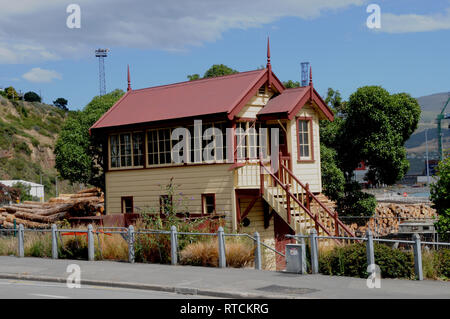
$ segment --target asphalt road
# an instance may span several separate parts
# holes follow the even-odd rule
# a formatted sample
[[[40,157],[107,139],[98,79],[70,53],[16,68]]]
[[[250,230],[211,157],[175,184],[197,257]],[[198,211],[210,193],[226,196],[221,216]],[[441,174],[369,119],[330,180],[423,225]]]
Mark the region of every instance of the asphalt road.
[[[81,288],[68,288],[66,284],[54,283],[0,279],[0,299],[205,299],[205,296],[186,295],[171,293],[146,290],[109,287],[91,286],[86,286],[82,285]]]

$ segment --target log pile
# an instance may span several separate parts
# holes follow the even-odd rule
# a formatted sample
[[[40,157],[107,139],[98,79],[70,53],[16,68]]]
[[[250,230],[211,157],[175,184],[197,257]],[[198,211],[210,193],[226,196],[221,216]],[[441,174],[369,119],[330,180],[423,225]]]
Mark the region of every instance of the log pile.
[[[352,223],[349,228],[360,233],[364,234],[368,228],[375,230],[379,236],[384,236],[393,233],[397,233],[399,229],[399,224],[405,221],[429,221],[438,217],[436,210],[430,207],[430,205],[422,203],[420,204],[410,204],[388,203],[378,203],[376,209],[374,216],[370,218],[366,224],[362,226],[358,226],[356,223]]]
[[[70,217],[96,216],[104,213],[104,194],[97,188],[90,188],[81,191],[75,194],[60,194],[58,197],[52,198],[47,202],[36,202],[26,201],[22,203],[0,207],[0,225],[6,228],[10,228],[14,226],[14,219],[17,225],[22,224],[28,228],[48,228],[53,223],[58,223]]]

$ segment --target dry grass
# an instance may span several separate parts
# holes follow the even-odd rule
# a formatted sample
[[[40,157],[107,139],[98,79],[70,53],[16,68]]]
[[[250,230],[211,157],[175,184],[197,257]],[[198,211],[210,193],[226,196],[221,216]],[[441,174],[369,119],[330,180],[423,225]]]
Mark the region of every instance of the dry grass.
[[[0,255],[8,255],[6,256],[13,255],[17,255],[18,245],[17,241],[17,237],[9,236],[1,236],[0,239]]]
[[[120,234],[112,234],[110,235],[103,234],[99,235],[100,240],[101,254],[101,259],[116,260],[128,260],[128,244]],[[96,241],[97,244],[97,238]]]
[[[217,240],[206,241],[198,242],[187,245],[180,253],[180,264],[199,266],[205,266],[218,267],[218,244]],[[229,267],[240,268],[250,266],[254,261],[254,248],[247,243],[237,240],[230,240],[225,243],[227,266]]]

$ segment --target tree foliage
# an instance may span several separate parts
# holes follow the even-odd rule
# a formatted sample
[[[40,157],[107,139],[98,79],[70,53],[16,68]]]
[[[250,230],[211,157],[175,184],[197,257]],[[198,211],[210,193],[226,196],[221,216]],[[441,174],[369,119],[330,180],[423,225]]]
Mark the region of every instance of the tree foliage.
[[[41,102],[41,97],[36,93],[32,91],[30,91],[24,94],[24,100],[28,102]]]
[[[405,142],[417,127],[420,115],[420,107],[417,101],[408,94],[404,93],[391,95],[384,88],[377,86],[364,86],[351,95],[348,102],[342,110],[344,120],[338,138],[340,142],[336,144],[342,168],[348,182],[359,162],[364,161],[370,168],[368,175],[373,182],[391,185],[402,178],[409,168],[409,163],[406,156]]]
[[[283,84],[286,88],[295,88],[300,87],[300,82],[296,81],[288,80],[289,81],[284,81]]]
[[[18,99],[18,94],[14,87],[11,86],[6,88],[5,87],[4,91],[8,99],[12,99],[14,100]]]
[[[59,108],[65,111],[69,110],[68,109],[67,107],[68,101],[64,98],[60,98],[62,97],[58,98],[54,101],[53,102],[54,105]]]
[[[359,89],[351,95],[348,102],[343,101],[339,92],[329,88],[325,101],[331,108],[335,117],[334,121],[320,120],[320,127],[322,180],[325,194],[337,202],[337,206],[341,215],[364,216],[372,215],[376,207],[376,201],[374,196],[362,192],[360,186],[353,182],[353,171],[362,160],[370,167],[366,178],[374,183],[392,184],[403,177],[409,166],[406,156],[404,143],[415,130],[420,116],[420,107],[415,99],[405,93],[391,95],[384,89],[378,86],[366,86]],[[364,219],[357,221],[363,223]]]
[[[433,203],[433,209],[434,207],[439,215],[439,219],[436,225],[439,233],[442,235],[442,239],[446,240],[450,240],[450,157],[448,157],[440,162],[437,169],[437,175],[439,179],[436,183],[431,184],[430,189],[430,198]]]
[[[223,64],[214,64],[206,71],[203,77],[199,77],[201,76],[199,74],[195,74],[189,75],[187,77],[190,81],[197,80],[203,78],[209,78],[227,75],[238,73],[238,71],[231,68]]]
[[[104,188],[104,181],[103,166],[104,162],[102,146],[107,145],[107,139],[102,135],[89,135],[89,129],[108,109],[116,103],[124,93],[122,90],[116,90],[102,96],[96,96],[92,100],[82,111],[72,112],[66,122],[62,129],[55,146],[56,165],[55,166],[62,178],[66,179],[73,183],[76,182],[88,184]]]

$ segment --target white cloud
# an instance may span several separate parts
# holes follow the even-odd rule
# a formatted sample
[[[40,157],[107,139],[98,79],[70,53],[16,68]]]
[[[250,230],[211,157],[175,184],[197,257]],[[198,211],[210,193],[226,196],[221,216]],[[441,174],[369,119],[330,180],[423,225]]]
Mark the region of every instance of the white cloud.
[[[422,32],[426,32],[450,29],[450,9],[447,9],[444,14],[440,13],[429,15],[407,14],[396,15],[389,13],[381,13],[381,27],[378,31],[390,33],[399,33]]]
[[[61,80],[62,78],[61,74],[55,71],[51,70],[42,69],[38,67],[37,68],[33,68],[29,71],[21,76],[23,77],[23,78],[31,82],[38,83],[48,83],[52,82],[53,79],[57,79]]]
[[[60,0],[15,0],[5,9],[4,4],[0,13],[0,63],[25,63],[62,58],[78,58],[91,55],[96,47],[127,47],[166,50],[171,51],[184,50],[190,46],[196,46],[219,39],[223,32],[233,29],[242,29],[260,27],[286,16],[307,19],[318,18],[322,13],[346,8],[353,5],[362,5],[368,0],[265,0],[253,1],[231,0],[174,0],[170,1],[152,0],[135,0],[130,3],[122,0],[79,0],[75,1],[81,7],[81,29],[70,29],[66,27],[66,20],[69,14],[65,12],[68,1]],[[30,55],[27,45],[37,48]]]

